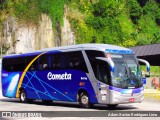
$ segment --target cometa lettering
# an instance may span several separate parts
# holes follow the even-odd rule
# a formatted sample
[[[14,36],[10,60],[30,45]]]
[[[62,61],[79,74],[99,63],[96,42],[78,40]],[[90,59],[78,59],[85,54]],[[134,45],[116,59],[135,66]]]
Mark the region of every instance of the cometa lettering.
[[[66,71],[64,74],[52,74],[50,71],[47,75],[48,80],[71,80],[72,74],[68,74]]]

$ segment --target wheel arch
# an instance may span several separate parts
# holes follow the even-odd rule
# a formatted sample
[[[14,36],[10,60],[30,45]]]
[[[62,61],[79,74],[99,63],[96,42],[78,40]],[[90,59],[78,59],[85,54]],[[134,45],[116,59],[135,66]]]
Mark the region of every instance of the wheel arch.
[[[89,97],[90,103],[97,104],[98,102],[96,95],[97,94],[94,95],[91,90],[87,90],[86,88],[81,88],[77,91],[77,102],[79,100],[79,96],[78,95],[80,95],[81,92],[83,92],[87,93],[88,97]]]
[[[19,93],[21,90],[27,91],[22,87],[20,87],[19,89]]]
[[[21,87],[20,86],[18,93],[19,92],[20,95],[20,92],[23,90],[26,92],[25,88]],[[27,96],[27,93],[26,94]],[[19,96],[19,97],[20,97],[21,96]]]
[[[82,92],[83,94],[83,92],[87,94],[90,100],[90,96],[88,91],[84,88],[80,88],[77,93],[77,101],[79,101],[79,97]]]

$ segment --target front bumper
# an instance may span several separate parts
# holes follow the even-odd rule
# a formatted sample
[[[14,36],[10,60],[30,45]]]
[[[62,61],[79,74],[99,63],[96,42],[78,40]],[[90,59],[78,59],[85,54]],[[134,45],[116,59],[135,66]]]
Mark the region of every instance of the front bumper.
[[[123,93],[112,90],[110,90],[110,104],[115,104],[130,103],[138,103],[142,102],[144,98],[144,94],[143,89],[141,92],[137,93]]]

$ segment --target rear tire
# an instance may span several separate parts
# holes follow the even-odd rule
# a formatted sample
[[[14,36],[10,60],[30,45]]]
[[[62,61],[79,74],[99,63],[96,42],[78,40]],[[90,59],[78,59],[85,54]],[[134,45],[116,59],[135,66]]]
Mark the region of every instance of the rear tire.
[[[21,90],[20,92],[19,99],[20,97],[20,102],[23,103],[27,103],[27,98],[25,90]]]
[[[83,92],[79,94],[79,100],[78,100],[81,107],[84,108],[88,108],[94,105],[90,103],[89,95],[85,92]]]

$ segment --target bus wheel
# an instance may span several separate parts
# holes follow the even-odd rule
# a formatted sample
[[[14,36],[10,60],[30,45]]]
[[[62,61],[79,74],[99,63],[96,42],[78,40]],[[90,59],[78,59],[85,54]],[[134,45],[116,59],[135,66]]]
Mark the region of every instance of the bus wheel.
[[[79,105],[80,103],[81,107],[86,108],[90,107],[91,104],[90,103],[89,97],[87,93],[83,92],[82,92],[79,97]]]
[[[111,108],[117,107],[119,105],[117,104],[108,104],[107,106]]]
[[[25,90],[21,90],[20,93],[20,102],[25,103],[27,102],[27,98]]]
[[[41,101],[45,104],[50,104],[54,101],[50,100],[43,100]]]

